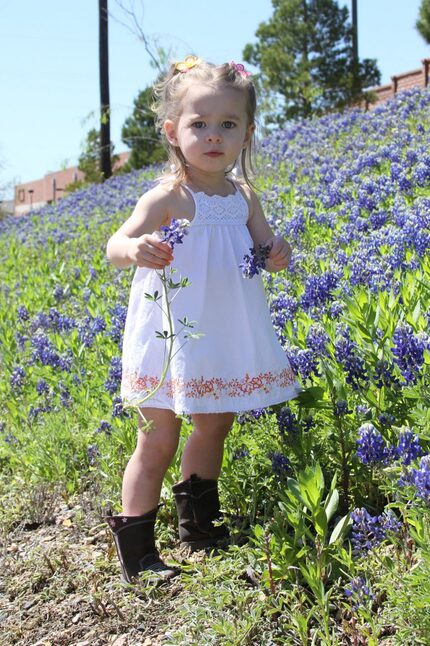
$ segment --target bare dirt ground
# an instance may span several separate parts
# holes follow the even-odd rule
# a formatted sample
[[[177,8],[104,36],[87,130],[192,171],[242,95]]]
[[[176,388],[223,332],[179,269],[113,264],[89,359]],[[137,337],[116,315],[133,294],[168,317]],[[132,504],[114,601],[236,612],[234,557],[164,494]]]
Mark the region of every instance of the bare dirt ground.
[[[91,504],[70,506],[57,501],[49,511],[46,506],[39,520],[15,522],[12,526],[2,528],[0,562],[0,646],[159,646],[171,643],[170,635],[180,620],[177,610],[182,587],[180,577],[164,587],[146,586],[139,591],[125,587],[120,580],[119,567],[109,529],[91,509]],[[181,554],[174,554],[177,561],[181,562]]]

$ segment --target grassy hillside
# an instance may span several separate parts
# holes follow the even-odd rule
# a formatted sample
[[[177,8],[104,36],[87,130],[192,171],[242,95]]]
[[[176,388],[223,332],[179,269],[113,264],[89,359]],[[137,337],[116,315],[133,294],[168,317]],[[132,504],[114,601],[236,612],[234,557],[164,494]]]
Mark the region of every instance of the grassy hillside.
[[[55,644],[71,644],[87,638],[92,645],[109,643],[109,634],[124,635],[123,644],[366,644],[395,643],[426,644],[430,630],[429,596],[430,408],[430,93],[412,90],[368,113],[352,111],[294,124],[262,141],[259,186],[264,209],[273,228],[288,239],[295,250],[288,272],[264,276],[275,329],[306,392],[286,405],[239,415],[228,441],[221,484],[222,501],[236,542],[220,559],[201,555],[192,563],[175,548],[175,514],[169,485],[179,478],[179,455],[167,476],[159,525],[160,547],[184,564],[184,575],[169,590],[145,588],[139,601],[115,584],[118,570],[102,519],[108,507],[118,507],[122,469],[134,447],[136,416],[118,401],[121,342],[132,270],[118,271],[105,260],[105,243],[112,232],[130,213],[138,197],[152,185],[157,169],[145,169],[78,192],[34,214],[0,222],[0,416],[1,514],[8,576],[3,587],[5,644],[28,644],[49,636]],[[188,419],[183,419],[182,443],[190,431]],[[24,606],[29,600],[38,609],[30,615]],[[55,622],[49,612],[62,608]]]

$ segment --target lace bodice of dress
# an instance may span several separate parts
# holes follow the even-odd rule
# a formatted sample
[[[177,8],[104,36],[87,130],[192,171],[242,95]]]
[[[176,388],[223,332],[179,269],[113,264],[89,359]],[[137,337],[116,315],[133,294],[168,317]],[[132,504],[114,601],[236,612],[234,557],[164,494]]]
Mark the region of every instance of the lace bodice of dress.
[[[248,205],[240,190],[236,187],[235,193],[225,196],[214,195],[210,196],[203,192],[195,192],[186,185],[193,198],[195,203],[195,215],[190,225],[195,226],[209,224],[234,225],[242,225],[247,223],[249,212]]]

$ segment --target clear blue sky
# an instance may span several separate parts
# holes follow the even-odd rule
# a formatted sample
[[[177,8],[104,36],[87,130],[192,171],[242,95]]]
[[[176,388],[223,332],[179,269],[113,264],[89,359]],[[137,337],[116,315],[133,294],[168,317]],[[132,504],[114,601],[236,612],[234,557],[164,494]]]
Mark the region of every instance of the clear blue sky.
[[[0,186],[37,179],[48,172],[76,163],[86,134],[91,127],[97,126],[99,98],[98,55],[98,0],[0,0]],[[147,36],[158,38],[159,44],[181,58],[191,51],[216,63],[232,60],[241,61],[244,44],[254,41],[254,34],[260,22],[268,19],[272,13],[271,0],[135,0],[135,7],[144,6],[142,27]],[[359,26],[359,54],[361,58],[376,58],[382,74],[382,83],[387,83],[392,75],[420,67],[422,58],[430,55],[430,50],[414,28],[421,0],[358,0]],[[111,132],[116,152],[124,150],[120,135],[122,123],[132,110],[133,101],[138,91],[154,81],[155,75],[142,43],[123,26],[111,18],[109,27],[110,93],[112,112]],[[126,20],[115,0],[109,0],[109,10],[115,17]],[[3,197],[11,197],[13,189],[3,190]],[[350,5],[350,0],[339,0],[340,4]],[[122,0],[129,7],[133,0]]]

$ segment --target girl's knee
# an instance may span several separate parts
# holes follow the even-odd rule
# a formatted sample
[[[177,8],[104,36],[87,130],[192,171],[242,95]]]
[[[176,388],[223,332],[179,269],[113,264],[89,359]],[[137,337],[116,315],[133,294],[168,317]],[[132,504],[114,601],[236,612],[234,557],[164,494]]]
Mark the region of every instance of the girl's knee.
[[[225,440],[232,426],[234,419],[234,413],[218,413],[216,414],[200,414],[192,415],[193,424],[196,432],[204,434],[215,436]]]

